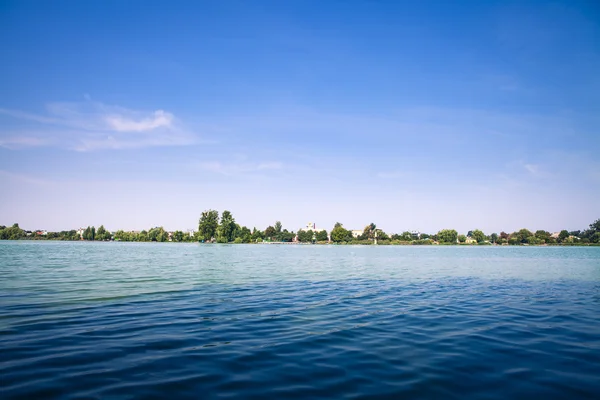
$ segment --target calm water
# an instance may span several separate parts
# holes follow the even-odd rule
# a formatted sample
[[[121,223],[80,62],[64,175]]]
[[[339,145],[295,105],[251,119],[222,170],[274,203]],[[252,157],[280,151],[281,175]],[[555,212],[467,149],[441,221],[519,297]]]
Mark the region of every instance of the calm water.
[[[600,398],[600,248],[378,247],[209,245],[173,244],[0,242],[0,398],[257,398],[500,398]]]

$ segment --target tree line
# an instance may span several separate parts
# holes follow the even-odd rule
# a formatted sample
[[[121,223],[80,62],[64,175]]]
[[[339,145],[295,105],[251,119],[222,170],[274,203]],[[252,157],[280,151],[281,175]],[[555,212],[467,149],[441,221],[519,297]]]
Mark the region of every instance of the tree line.
[[[345,229],[342,223],[336,223],[330,233],[325,230],[298,230],[297,233],[283,228],[282,223],[278,221],[262,230],[256,228],[250,229],[237,223],[231,212],[226,210],[220,215],[217,210],[207,210],[202,213],[198,222],[198,230],[190,234],[179,230],[169,233],[162,226],[136,232],[119,230],[113,234],[101,226],[97,229],[93,226],[88,226],[81,234],[75,230],[55,232],[25,231],[16,224],[9,227],[0,225],[0,240],[18,240],[22,239],[41,240],[72,240],[105,241],[109,240],[139,242],[200,242],[233,243],[286,242],[297,241],[307,243],[366,244],[411,244],[416,245],[439,244],[464,244],[533,245],[552,244],[573,245],[600,244],[600,218],[591,224],[588,229],[573,231],[562,230],[557,236],[543,230],[531,231],[524,229],[510,233],[505,232],[486,234],[477,228],[465,234],[459,234],[455,229],[443,229],[434,234],[404,232],[399,234],[388,234],[372,223],[368,224],[359,235],[353,235],[353,231]]]

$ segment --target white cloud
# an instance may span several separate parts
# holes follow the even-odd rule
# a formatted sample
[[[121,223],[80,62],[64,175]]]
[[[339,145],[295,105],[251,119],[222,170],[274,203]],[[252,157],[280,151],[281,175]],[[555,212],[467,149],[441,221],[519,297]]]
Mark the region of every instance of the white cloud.
[[[135,120],[124,117],[121,115],[113,115],[106,117],[106,121],[110,127],[119,132],[141,132],[151,130],[162,127],[168,128],[172,126],[173,120],[173,115],[162,110],[156,110],[152,118],[146,118],[139,120]]]
[[[196,143],[198,138],[184,128],[172,113],[162,110],[150,112],[129,109],[117,106],[111,106],[87,99],[82,102],[55,102],[46,105],[46,113],[41,115],[16,110],[0,109],[1,114],[37,125],[35,130],[28,124],[28,131],[4,136],[4,132],[0,132],[0,146],[8,148],[19,148],[31,146],[56,145],[79,151],[88,151],[102,149],[121,149],[160,146],[176,146]]]

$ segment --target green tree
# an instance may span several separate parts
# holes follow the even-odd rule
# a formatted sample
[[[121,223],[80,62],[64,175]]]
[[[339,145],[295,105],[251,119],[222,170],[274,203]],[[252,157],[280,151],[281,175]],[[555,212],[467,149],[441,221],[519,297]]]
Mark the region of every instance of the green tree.
[[[539,244],[546,243],[550,243],[551,235],[549,232],[542,230],[537,230],[534,236],[538,239],[539,243]]]
[[[442,230],[437,233],[438,239],[440,242],[447,243],[456,243],[458,236],[458,234],[456,230],[455,230],[446,229]]]
[[[561,243],[562,243],[570,236],[568,231],[566,230],[561,230],[558,237],[558,242]]]
[[[219,215],[218,211],[214,210],[207,210],[203,212],[199,221],[198,234],[198,238],[201,240],[209,241],[216,236],[218,225],[219,227]]]
[[[342,224],[338,222],[335,226],[331,232],[331,240],[336,243],[353,240],[352,239],[352,232],[348,230],[344,229]]]
[[[255,227],[252,232],[251,236],[251,240],[255,242],[263,239],[265,235],[264,234],[262,231],[256,229],[256,227]]]
[[[174,233],[173,231],[172,239],[173,241],[178,242],[183,242],[184,240],[184,234],[182,231],[178,230],[177,229]]]
[[[149,241],[148,233],[146,230],[142,230],[136,237],[137,241],[141,242],[145,242]]]
[[[535,235],[530,231],[526,229],[522,229],[517,232],[513,232],[510,236],[509,241],[510,244],[512,244],[527,243],[529,237],[530,237]],[[516,243],[515,242],[516,239]]]
[[[282,231],[282,223],[280,221],[276,221],[274,227],[276,233],[281,233]]]
[[[101,225],[96,232],[96,235],[95,240],[103,241],[110,240],[112,236],[104,227],[105,226]]]
[[[366,226],[363,230],[362,236],[361,234],[358,240],[374,239],[376,229],[377,229],[375,224],[374,223],[370,223],[370,224]]]
[[[168,241],[169,237],[168,232],[163,229],[165,228],[161,227],[155,227],[148,231],[147,236],[148,241],[163,242],[164,242]]]
[[[378,229],[376,234],[377,236],[377,240],[380,241],[385,241],[390,240],[390,238],[388,234],[382,230],[380,229]]]
[[[235,234],[236,236],[234,241],[237,241],[237,239],[241,239],[241,243],[250,243],[252,239],[252,233],[249,228],[245,227],[247,226],[241,226],[243,227],[238,227]]]
[[[582,239],[587,239],[588,242],[595,243],[600,243],[600,219],[598,219],[588,226],[590,228],[586,230],[579,235],[574,236],[578,236]]]
[[[269,226],[265,229],[264,234],[264,238],[270,240],[272,240],[276,234],[277,233],[274,227],[273,226]]]
[[[10,240],[17,240],[26,237],[26,234],[24,230],[19,227],[18,223],[14,223],[11,227],[3,229],[3,238]]]
[[[465,243],[466,241],[466,236],[464,234],[460,234],[459,236],[458,234],[458,241],[461,243]]]
[[[316,237],[317,241],[328,241],[328,234],[326,230],[321,230],[316,233]]]
[[[88,226],[85,230],[83,235],[83,239],[89,241],[95,241],[96,231],[94,226]]]
[[[401,234],[396,234],[392,235],[392,239],[394,240],[405,241],[412,241],[413,239],[413,238],[410,232],[406,231]]]
[[[298,241],[303,242],[311,242],[313,237],[313,231],[311,230],[299,230],[297,234],[298,240]]]
[[[230,211],[225,210],[222,214],[221,223],[218,229],[218,238],[221,242],[225,242],[225,243],[233,241],[235,238],[236,223]]]
[[[486,240],[486,236],[485,235],[481,230],[477,229],[475,229],[475,230],[471,232],[471,237],[477,241],[478,243],[482,243]]]
[[[497,233],[492,233],[490,236],[490,238],[492,242],[493,243],[497,243],[498,241],[498,237],[499,237]]]
[[[296,235],[294,232],[288,232],[285,228],[279,235],[279,240],[283,242],[291,242]]]

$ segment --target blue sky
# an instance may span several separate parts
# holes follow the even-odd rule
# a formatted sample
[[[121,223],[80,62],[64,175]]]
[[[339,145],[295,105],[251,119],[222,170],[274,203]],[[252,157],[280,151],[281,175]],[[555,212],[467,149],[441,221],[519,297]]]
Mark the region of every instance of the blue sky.
[[[329,230],[337,220],[353,230],[372,222],[389,232],[454,228],[462,232],[477,228],[487,232],[520,229],[582,229],[600,216],[600,5],[594,1],[286,1],[0,1],[0,188],[0,224],[20,223],[23,228],[60,230],[103,224],[109,229],[141,229],[161,225],[168,229],[194,229],[202,209],[230,209],[239,223],[263,228],[277,220],[293,231],[311,221]]]

